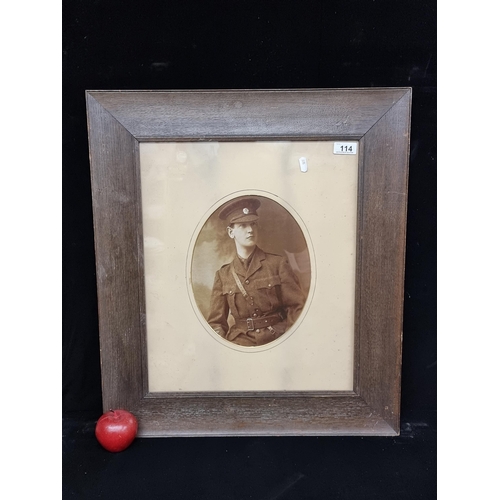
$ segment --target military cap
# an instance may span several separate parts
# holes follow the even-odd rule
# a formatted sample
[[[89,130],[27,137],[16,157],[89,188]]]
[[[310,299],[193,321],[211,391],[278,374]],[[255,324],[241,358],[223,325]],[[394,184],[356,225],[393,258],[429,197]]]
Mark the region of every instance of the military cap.
[[[230,203],[222,209],[218,217],[223,220],[227,220],[227,224],[250,222],[258,220],[257,210],[261,204],[260,201],[254,198],[238,198],[238,199]]]

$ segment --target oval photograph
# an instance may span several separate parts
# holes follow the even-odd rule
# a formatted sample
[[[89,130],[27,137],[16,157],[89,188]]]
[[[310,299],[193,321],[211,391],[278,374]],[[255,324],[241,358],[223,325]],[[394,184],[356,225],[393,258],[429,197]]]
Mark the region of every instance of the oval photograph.
[[[194,246],[191,270],[192,291],[198,309],[213,332],[230,343],[249,348],[266,345],[281,337],[292,328],[302,314],[311,285],[311,266],[310,255],[302,229],[289,211],[275,201],[264,196],[247,195],[234,198],[219,207],[207,220],[201,229]]]

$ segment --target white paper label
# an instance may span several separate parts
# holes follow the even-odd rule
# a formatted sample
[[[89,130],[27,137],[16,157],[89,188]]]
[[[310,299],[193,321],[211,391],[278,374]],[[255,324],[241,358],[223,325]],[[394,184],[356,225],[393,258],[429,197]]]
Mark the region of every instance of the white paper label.
[[[299,160],[299,163],[301,172],[307,172],[308,169],[307,160],[305,157],[301,157]]]
[[[334,142],[334,146],[333,150],[334,154],[350,154],[352,155],[357,154],[357,147],[358,143],[356,142]]]

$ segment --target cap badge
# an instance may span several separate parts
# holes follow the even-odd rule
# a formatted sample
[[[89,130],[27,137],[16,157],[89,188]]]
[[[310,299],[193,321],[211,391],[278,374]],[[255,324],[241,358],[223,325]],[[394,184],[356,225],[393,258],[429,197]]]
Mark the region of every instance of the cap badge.
[[[245,215],[249,213],[249,209],[247,208],[243,208],[243,212]]]

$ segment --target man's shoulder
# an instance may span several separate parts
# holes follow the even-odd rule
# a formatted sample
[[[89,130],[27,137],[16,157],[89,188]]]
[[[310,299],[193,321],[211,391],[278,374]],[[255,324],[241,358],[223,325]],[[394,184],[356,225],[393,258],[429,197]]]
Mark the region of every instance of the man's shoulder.
[[[287,256],[271,253],[266,253],[266,258],[262,261],[265,267],[271,268],[277,272],[282,273],[287,273],[293,271],[291,267]]]
[[[259,247],[257,247],[255,251],[255,258],[259,259],[260,260],[267,259],[274,260],[278,260],[282,258],[282,256],[274,253],[268,252]]]
[[[220,267],[219,271],[218,271],[221,276],[225,276],[226,274],[230,274],[231,271],[230,270],[232,262],[224,264]]]
[[[270,262],[268,263],[278,264],[282,262],[286,258],[281,255],[267,252],[263,252],[265,256],[266,261]]]
[[[267,258],[278,260],[282,260],[284,257],[282,255],[278,254],[271,253],[265,252],[266,259]]]
[[[264,269],[268,269],[273,274],[278,274],[283,265],[286,260],[286,258],[278,254],[265,252],[265,259],[261,260]]]

